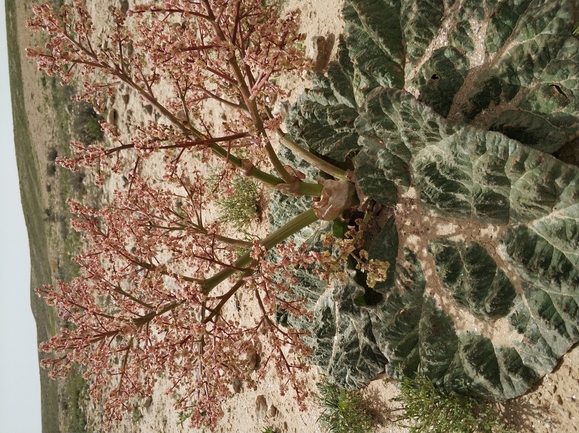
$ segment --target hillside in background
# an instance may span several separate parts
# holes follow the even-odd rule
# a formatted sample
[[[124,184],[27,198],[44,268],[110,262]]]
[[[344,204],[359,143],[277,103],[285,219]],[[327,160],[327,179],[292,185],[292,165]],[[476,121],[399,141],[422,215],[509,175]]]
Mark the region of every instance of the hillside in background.
[[[26,30],[26,20],[31,16],[30,0],[7,0],[5,4],[6,12],[12,110],[14,122],[14,139],[19,176],[21,199],[27,228],[31,258],[30,296],[31,308],[36,321],[38,343],[46,340],[58,330],[58,318],[53,309],[34,293],[34,288],[53,283],[58,279],[68,280],[76,275],[76,268],[70,258],[77,249],[78,235],[70,229],[69,216],[65,199],[69,197],[78,197],[86,195],[83,173],[73,174],[55,165],[55,157],[65,155],[68,151],[74,117],[79,113],[78,106],[69,99],[73,92],[71,88],[61,86],[57,78],[45,76],[38,71],[36,65],[26,57],[25,48],[42,42]],[[45,370],[40,369],[43,432],[54,433],[68,429],[78,432],[84,431],[85,423],[84,416],[78,408],[85,382],[77,371],[65,380],[55,381],[50,379]]]

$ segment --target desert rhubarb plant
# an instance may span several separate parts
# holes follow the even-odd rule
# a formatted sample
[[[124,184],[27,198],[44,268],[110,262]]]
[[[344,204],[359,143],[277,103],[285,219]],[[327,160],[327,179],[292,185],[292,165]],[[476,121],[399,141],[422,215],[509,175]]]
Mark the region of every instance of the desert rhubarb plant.
[[[82,270],[79,278],[38,289],[70,325],[40,347],[54,355],[42,362],[55,375],[65,375],[74,361],[85,365],[93,398],[104,399],[110,427],[130,409],[132,400],[150,395],[161,374],[172,383],[176,410],[190,415],[191,425],[215,425],[222,414],[220,401],[233,393],[229,384],[236,379],[253,388],[269,366],[282,378],[282,392],[291,387],[301,404],[305,388],[296,373],[316,363],[342,388],[360,388],[381,373],[412,377],[418,370],[440,389],[499,401],[518,396],[553,369],[563,354],[579,340],[579,169],[552,156],[579,140],[579,47],[576,2],[569,0],[460,0],[418,1],[345,0],[345,31],[339,42],[337,57],[294,106],[285,127],[269,106],[272,94],[284,95],[275,80],[280,74],[301,73],[311,63],[302,55],[297,11],[282,15],[278,6],[259,0],[169,0],[136,5],[126,13],[111,7],[109,27],[98,30],[84,1],[74,0],[55,12],[49,5],[35,6],[30,27],[48,35],[48,45],[27,51],[48,74],[60,74],[65,83],[78,76],[84,87],[78,97],[93,102],[99,113],[121,85],[132,89],[162,120],[139,125],[126,137],[112,124],[101,122],[108,140],[87,146],[73,141],[74,157],[59,161],[68,168],[89,167],[100,184],[113,174],[125,175],[127,184],[99,209],[71,202],[76,227],[87,241],[87,249],[76,258]],[[219,186],[228,189],[239,174],[272,189],[270,234],[253,242],[224,230],[220,222],[207,216],[216,198],[207,184],[207,168],[220,166]],[[225,313],[240,292],[250,295],[261,314],[254,320],[233,319]],[[248,371],[243,355],[267,346],[258,374]],[[203,115],[215,102],[228,108],[221,120],[211,121]],[[146,170],[153,160],[163,160],[162,181]],[[288,150],[274,151],[274,139]]]

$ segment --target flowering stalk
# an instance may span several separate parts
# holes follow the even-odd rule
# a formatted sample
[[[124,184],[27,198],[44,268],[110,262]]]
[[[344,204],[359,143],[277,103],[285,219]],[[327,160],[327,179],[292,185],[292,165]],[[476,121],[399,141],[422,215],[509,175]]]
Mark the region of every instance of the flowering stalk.
[[[219,402],[227,393],[222,384],[238,376],[250,387],[255,379],[248,375],[239,354],[247,352],[250,343],[261,337],[260,328],[274,316],[277,305],[265,304],[265,299],[275,299],[279,289],[266,284],[256,289],[253,285],[248,290],[256,292],[256,300],[265,314],[252,328],[235,325],[222,315],[224,305],[245,285],[256,270],[258,261],[246,255],[230,264],[236,250],[227,247],[235,242],[222,236],[211,236],[217,230],[202,223],[202,185],[193,178],[189,181],[182,178],[183,193],[153,190],[136,177],[133,186],[140,193],[118,192],[113,203],[98,210],[71,201],[71,210],[76,216],[73,227],[82,232],[91,247],[75,259],[80,265],[81,275],[68,284],[63,282],[37,290],[49,303],[57,306],[61,319],[74,326],[64,326],[60,334],[41,345],[41,350],[55,353],[54,357],[45,359],[42,364],[53,377],[66,375],[74,361],[86,365],[91,395],[109,394],[105,408],[110,417],[107,422],[118,421],[123,410],[131,410],[129,402],[137,396],[151,394],[157,375],[163,372],[180,391],[195,401],[195,408],[186,398],[178,402],[179,408],[196,412],[196,423],[213,424],[221,415]],[[308,351],[301,341],[301,334],[268,325],[268,341],[273,342],[276,355],[271,358],[273,363],[282,362],[291,376],[293,368],[305,368],[302,361],[293,361],[281,350],[288,344],[304,357]],[[218,294],[216,283],[210,293],[204,290],[205,281],[179,274],[178,269],[186,269],[198,275],[209,272],[216,267],[242,270],[242,277],[231,287]],[[311,210],[258,243],[260,250],[266,250],[317,218]],[[175,202],[186,198],[190,200],[175,208]],[[300,396],[303,392],[296,381],[294,389]],[[219,274],[212,281],[225,280]],[[190,373],[196,369],[200,375]]]
[[[243,73],[238,63],[235,54],[228,57],[228,62],[232,70],[238,86],[239,92],[243,100],[244,106],[248,111],[255,126],[260,135],[264,137],[266,150],[269,158],[277,172],[278,172],[286,183],[292,183],[293,178],[278,158],[265,132],[265,128],[255,99],[252,96]],[[224,34],[210,4],[209,0],[203,0],[207,15],[212,24],[216,34],[222,44],[228,43],[229,39]],[[248,67],[246,71],[249,80],[256,82]],[[239,25],[239,14],[236,17],[237,22],[233,24],[236,29]]]
[[[303,405],[304,388],[295,373],[307,368],[305,360],[310,353],[300,330],[281,328],[275,319],[279,307],[297,316],[309,316],[301,301],[290,298],[293,268],[299,257],[311,263],[317,258],[301,249],[282,248],[290,236],[321,218],[334,219],[355,201],[344,171],[301,148],[280,130],[281,119],[270,114],[268,95],[282,92],[272,81],[278,74],[304,70],[309,64],[298,47],[303,37],[298,32],[296,11],[282,18],[274,7],[261,0],[168,0],[137,5],[126,16],[115,8],[110,8],[110,28],[102,29],[100,38],[83,0],[73,0],[56,14],[49,5],[32,6],[36,15],[28,25],[49,35],[47,46],[26,51],[48,75],[60,74],[65,83],[80,75],[84,88],[80,97],[94,103],[101,112],[122,83],[131,88],[169,122],[134,126],[128,139],[113,125],[102,123],[109,142],[87,146],[73,141],[74,157],[60,161],[71,170],[83,166],[127,175],[127,187],[115,192],[111,202],[97,209],[70,201],[74,229],[82,232],[87,249],[75,259],[82,270],[75,280],[41,288],[38,293],[57,308],[65,325],[59,334],[40,346],[55,356],[42,361],[54,377],[65,375],[75,361],[85,366],[91,394],[98,401],[105,393],[106,428],[112,428],[137,398],[152,394],[157,377],[166,376],[177,395],[176,409],[191,413],[191,424],[213,426],[222,415],[221,401],[231,394],[228,385],[234,378],[253,388],[265,374],[265,366],[271,364],[283,379],[282,392],[290,384]],[[314,206],[262,239],[250,243],[209,217],[216,189],[209,187],[196,159],[184,157],[198,151],[204,165],[212,154],[218,157],[223,168],[218,182],[228,190],[236,170],[284,193],[320,197]],[[299,172],[284,166],[274,151],[270,138],[272,134],[305,160],[337,179],[318,182],[304,181]],[[226,308],[238,293],[250,294],[261,316],[243,325]],[[269,348],[260,372],[249,371],[240,354],[247,354],[263,341]],[[145,160],[155,155],[165,160],[164,183],[144,173]],[[210,100],[228,108],[216,124],[203,117]],[[267,261],[266,252],[275,247],[284,253],[277,264]],[[262,164],[269,163],[277,174],[269,174]],[[237,247],[252,250],[239,257]]]
[[[260,241],[260,243],[265,250],[269,250],[303,228],[315,222],[319,219],[311,208],[296,217]],[[232,268],[225,269],[212,277],[200,283],[203,294],[208,294],[219,284],[235,273],[248,267],[252,260],[252,253],[246,253],[237,260]]]
[[[299,39],[293,16],[277,25],[281,30],[279,39],[271,46],[261,44],[260,58],[246,45],[263,30],[270,36],[273,22],[257,26],[259,16],[251,8],[259,9],[264,6],[249,4],[241,8],[243,2],[204,2],[198,3],[166,2],[165,7],[154,5],[138,5],[131,16],[149,15],[160,18],[148,27],[145,20],[136,22],[138,31],[148,43],[139,45],[127,28],[126,19],[118,10],[110,8],[117,31],[98,47],[92,42],[94,30],[87,9],[81,1],[76,1],[73,8],[64,6],[60,16],[54,13],[48,5],[32,6],[37,16],[28,24],[32,29],[50,32],[52,38],[46,49],[27,49],[27,54],[38,61],[39,67],[51,75],[59,73],[65,82],[71,81],[73,71],[80,69],[82,76],[104,77],[93,82],[86,80],[84,98],[101,105],[105,97],[113,95],[116,87],[113,83],[117,80],[132,88],[170,122],[177,130],[160,132],[157,126],[144,127],[143,136],[158,136],[153,142],[144,139],[105,150],[76,148],[78,154],[75,160],[66,162],[70,168],[79,162],[87,166],[125,149],[134,149],[140,157],[148,157],[153,151],[174,149],[178,146],[192,150],[208,148],[216,155],[242,170],[246,174],[271,186],[290,185],[293,193],[321,196],[321,188],[317,185],[301,187],[303,181],[290,174],[276,155],[268,136],[269,123],[276,130],[277,119],[268,119],[266,110],[260,111],[258,102],[260,92],[273,87],[268,79],[280,72],[302,67],[307,64],[293,46]],[[197,127],[191,114],[200,112],[193,107],[209,98],[233,106],[241,128],[221,137],[214,136],[215,129],[202,122]],[[244,161],[232,154],[230,148],[235,143],[248,143],[252,141],[261,143],[269,160],[281,177],[272,176],[251,164],[249,169]],[[197,23],[191,30],[169,25],[171,32],[156,27],[172,16],[193,16]],[[163,103],[155,92],[155,86],[163,78],[177,89],[178,97]],[[110,127],[106,129],[114,142],[119,140]],[[160,145],[165,140],[178,141],[178,144]],[[323,171],[328,171],[329,163],[315,160],[324,164]],[[213,89],[205,83],[217,83],[217,89]],[[185,119],[178,115],[178,110],[184,112]],[[232,21],[227,20],[227,13],[232,14]],[[259,70],[257,78],[252,68]],[[219,142],[229,142],[226,148]],[[192,44],[187,46],[181,41],[187,41]],[[208,45],[204,40],[214,40]]]

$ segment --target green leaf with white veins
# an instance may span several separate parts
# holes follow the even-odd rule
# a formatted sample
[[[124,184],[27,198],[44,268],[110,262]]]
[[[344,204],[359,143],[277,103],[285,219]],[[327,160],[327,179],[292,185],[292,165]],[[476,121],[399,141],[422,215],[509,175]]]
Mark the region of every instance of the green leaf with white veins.
[[[374,182],[366,163],[371,160],[382,181],[398,186],[397,202],[399,243],[405,248],[416,252],[427,278],[421,308],[415,311],[416,300],[392,312],[388,307],[391,297],[409,291],[398,283],[391,286],[384,303],[379,305],[373,325],[377,342],[384,354],[395,353],[386,370],[392,373],[407,366],[407,359],[419,358],[412,364],[449,388],[500,400],[514,397],[527,390],[533,381],[552,370],[560,358],[579,338],[579,168],[562,163],[551,156],[525,146],[496,132],[480,130],[468,125],[451,123],[403,91],[377,88],[369,94],[357,122],[362,149],[354,159],[357,177],[364,192],[377,200],[382,199],[364,184]],[[407,344],[393,348],[383,323],[394,323],[401,311],[412,311],[417,318],[415,347]],[[426,350],[424,345],[441,332],[449,343],[455,331],[458,338],[454,355],[446,349]],[[443,325],[429,326],[431,316],[452,317],[452,327],[445,318],[439,320]],[[447,364],[428,369],[433,359],[445,359]],[[404,218],[415,222],[416,227],[406,227]],[[389,154],[391,158],[367,156]]]
[[[537,379],[550,372],[564,353],[579,341],[579,168],[561,162],[548,154],[579,139],[579,40],[573,35],[579,16],[577,1],[535,0],[345,0],[345,31],[334,63],[294,110],[289,120],[291,132],[318,153],[353,166],[356,181],[363,194],[384,205],[392,216],[370,250],[370,258],[390,262],[388,280],[375,286],[384,299],[375,306],[356,306],[370,314],[373,338],[367,339],[386,356],[385,371],[391,375],[410,374],[419,369],[444,388],[499,400],[515,397],[527,391]],[[368,377],[348,378],[351,383],[363,383]],[[365,353],[360,339],[355,353]]]
[[[439,1],[395,0],[347,0],[344,7],[345,27],[344,42],[349,54],[330,66],[328,73],[329,88],[336,89],[341,103],[350,103],[353,94],[359,106],[370,91],[378,86],[406,90],[420,101],[448,119],[467,123],[481,129],[497,131],[526,145],[551,153],[579,137],[579,40],[572,34],[578,23],[579,8],[574,0],[510,0],[506,1],[486,0]]]
[[[578,104],[579,41],[571,34],[577,23],[578,4],[572,1],[478,1],[458,1],[447,7],[423,10],[425,16],[429,16],[430,31],[436,35],[427,42],[419,38],[405,38],[408,43],[407,52],[423,53],[419,57],[406,59],[404,88],[442,115],[452,120],[463,121],[483,129],[498,131],[525,144],[547,152],[552,152],[576,138],[579,133],[577,118]],[[413,35],[420,16],[405,22],[404,33]],[[441,14],[441,20],[435,20]]]

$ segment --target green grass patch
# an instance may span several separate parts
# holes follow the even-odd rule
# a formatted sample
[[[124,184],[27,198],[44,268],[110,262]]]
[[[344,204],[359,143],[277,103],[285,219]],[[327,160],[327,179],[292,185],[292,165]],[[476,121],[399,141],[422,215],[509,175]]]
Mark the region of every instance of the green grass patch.
[[[404,377],[400,383],[401,394],[396,400],[402,404],[402,414],[396,421],[401,425],[408,428],[410,433],[508,433],[513,431],[506,428],[499,415],[496,404],[485,400],[451,392],[446,392],[436,387],[430,379],[418,374],[413,377]]]
[[[361,395],[359,391],[349,390],[345,390],[334,384],[324,381],[318,384],[319,393],[317,397],[318,402],[323,409],[319,419],[320,424],[326,428],[330,433],[368,433],[374,431],[375,427],[375,422],[368,405]]]

